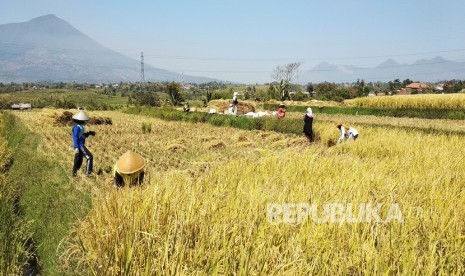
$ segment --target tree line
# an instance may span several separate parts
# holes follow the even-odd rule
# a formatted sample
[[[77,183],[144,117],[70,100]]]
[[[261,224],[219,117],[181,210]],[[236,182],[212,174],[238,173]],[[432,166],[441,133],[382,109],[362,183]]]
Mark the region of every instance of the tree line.
[[[142,105],[159,106],[168,104],[178,106],[188,101],[196,101],[206,106],[210,100],[223,99],[231,99],[234,92],[239,92],[242,100],[267,101],[272,99],[280,101],[286,100],[305,101],[313,99],[339,101],[366,96],[370,94],[381,95],[394,95],[400,90],[415,81],[408,79],[402,80],[398,79],[386,82],[366,82],[362,79],[352,83],[340,83],[328,82],[300,84],[292,83],[293,72],[289,72],[299,67],[295,63],[293,67],[285,66],[276,69],[273,82],[262,85],[237,85],[214,82],[199,84],[183,84],[175,82],[162,82],[132,83],[126,82],[103,84],[74,83],[46,83],[42,82],[34,83],[13,83],[5,84],[0,82],[0,93],[11,93],[23,91],[62,90],[84,91],[91,90],[105,95],[127,97],[129,105]],[[457,93],[465,89],[465,80],[449,80],[436,83],[442,83],[442,91],[434,91],[434,83],[420,93]],[[68,106],[70,103],[60,103],[60,106]]]

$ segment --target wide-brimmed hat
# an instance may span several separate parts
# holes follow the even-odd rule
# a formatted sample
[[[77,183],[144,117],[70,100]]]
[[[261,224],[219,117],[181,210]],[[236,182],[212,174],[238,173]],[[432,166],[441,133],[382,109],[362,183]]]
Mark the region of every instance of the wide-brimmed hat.
[[[84,110],[80,110],[78,113],[72,116],[72,119],[80,121],[88,121],[89,119],[89,118],[85,111]]]
[[[238,94],[238,92],[234,92],[233,95],[233,96],[237,96]]]
[[[131,151],[128,151],[122,155],[117,162],[117,166],[118,172],[125,174],[131,174],[137,172],[141,170],[146,166],[146,162],[144,158],[140,155],[136,153]]]
[[[286,106],[282,103],[277,107],[284,107]]]

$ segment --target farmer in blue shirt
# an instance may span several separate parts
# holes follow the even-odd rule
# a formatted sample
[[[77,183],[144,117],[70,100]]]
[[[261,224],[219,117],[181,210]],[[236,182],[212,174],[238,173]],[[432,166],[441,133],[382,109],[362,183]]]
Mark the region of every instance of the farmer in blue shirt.
[[[73,176],[77,176],[77,172],[81,166],[83,161],[83,157],[85,157],[87,161],[86,166],[86,176],[91,176],[93,172],[93,156],[90,151],[86,148],[85,143],[86,138],[90,135],[92,136],[96,135],[94,131],[84,132],[84,124],[90,119],[82,109],[80,112],[72,116],[74,123],[72,130],[73,145],[75,154],[74,159]]]

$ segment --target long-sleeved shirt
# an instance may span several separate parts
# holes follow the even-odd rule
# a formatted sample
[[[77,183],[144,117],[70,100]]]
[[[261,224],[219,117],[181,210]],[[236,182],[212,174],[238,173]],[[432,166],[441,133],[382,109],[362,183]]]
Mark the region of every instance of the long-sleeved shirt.
[[[313,116],[308,116],[310,115],[306,114],[304,116],[303,122],[304,120],[304,125],[303,132],[307,135],[313,135],[312,125],[313,123]]]
[[[75,149],[85,145],[85,140],[86,138],[84,134],[84,126],[80,125],[81,124],[76,124],[73,128],[72,130],[73,146]]]
[[[350,138],[355,137],[355,139],[357,135],[358,137],[358,132],[355,128],[349,127],[347,137],[348,135],[348,139],[352,139]]]
[[[340,126],[341,135],[340,136],[338,140],[338,143],[342,142],[344,139],[346,132],[345,128],[343,127],[345,126]]]

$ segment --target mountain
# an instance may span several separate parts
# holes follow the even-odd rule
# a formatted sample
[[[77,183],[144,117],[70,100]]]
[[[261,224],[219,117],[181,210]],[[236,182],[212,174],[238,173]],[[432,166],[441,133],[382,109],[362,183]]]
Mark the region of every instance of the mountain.
[[[325,81],[332,82],[352,82],[358,79],[362,79],[366,81],[388,81],[396,79],[404,80],[408,78],[415,81],[428,82],[435,82],[444,80],[459,79],[465,79],[465,62],[459,62],[448,60],[438,56],[431,59],[422,59],[409,64],[402,64],[392,59],[387,60],[372,68],[364,68],[348,65],[336,65],[325,62],[319,64],[312,68],[301,73],[298,79],[302,82],[314,82],[316,83]]]
[[[392,59],[389,59],[385,61],[377,66],[375,67],[378,68],[383,68],[396,67],[400,65],[399,63]]]
[[[136,82],[140,80],[140,61],[123,55],[101,45],[75,28],[67,22],[53,15],[45,15],[23,23],[15,23],[0,25],[0,82],[68,81],[95,83],[129,81]],[[144,64],[145,81],[178,81],[182,78],[180,74]],[[187,82],[200,83],[219,80],[209,78],[184,75],[183,79]]]

